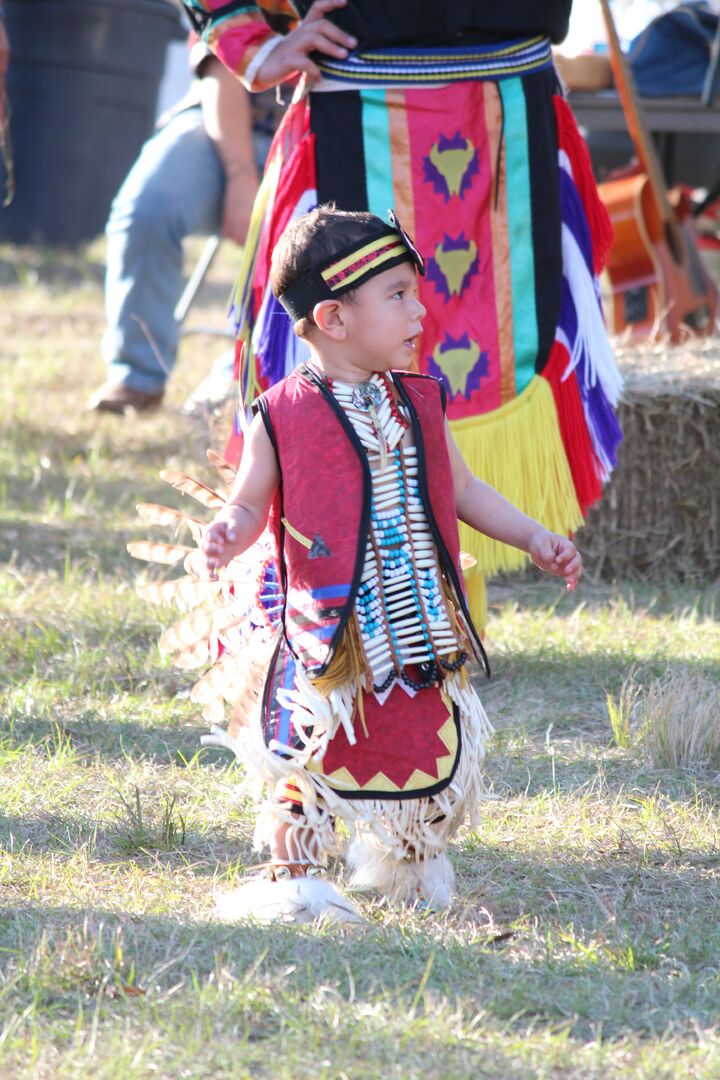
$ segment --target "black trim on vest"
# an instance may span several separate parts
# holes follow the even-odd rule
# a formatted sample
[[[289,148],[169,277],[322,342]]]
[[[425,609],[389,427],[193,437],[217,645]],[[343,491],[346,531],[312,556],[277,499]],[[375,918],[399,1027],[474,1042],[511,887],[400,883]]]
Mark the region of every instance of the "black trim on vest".
[[[458,601],[461,607],[469,629],[473,637],[477,653],[487,678],[491,675],[490,667],[487,655],[475,628],[466,602],[463,589],[455,566],[438,527],[431,505],[427,481],[425,450],[420,423],[407,390],[403,383],[404,375],[394,372],[390,374],[409,413],[413,428],[418,459],[418,481],[424,510],[440,556],[442,567],[449,575]]]
[[[264,427],[272,445],[275,455],[279,475],[282,479],[282,475],[276,438],[269,413],[269,408],[266,400],[262,394],[252,403],[251,408],[254,414],[259,413]]]
[[[269,438],[275,455],[279,478],[278,490],[281,508],[283,508],[283,486],[282,473],[277,443],[266,399],[261,395],[250,405],[253,412],[259,413],[264,427]],[[284,513],[281,512],[278,523],[279,561],[280,580],[283,594],[283,607],[281,619],[283,627],[283,632],[286,637],[285,619],[287,603],[287,570],[284,557],[286,531],[283,522]],[[265,706],[263,700],[263,716]]]
[[[278,640],[267,669],[263,690],[260,716],[264,744],[269,747],[269,742],[273,741],[268,736],[270,724],[269,722],[272,717],[274,700],[272,699],[276,671],[283,642],[287,643],[287,638],[284,632],[278,636]],[[274,749],[273,753],[286,760],[290,756]]]
[[[303,364],[296,369],[300,377],[303,377],[322,394],[341,424],[358,456],[363,474],[363,502],[359,530],[355,568],[349,594],[346,601],[335,632],[329,644],[327,658],[320,668],[307,673],[316,678],[324,675],[333,660],[336,650],[354,610],[354,604],[361,581],[365,560],[367,536],[369,531],[371,507],[371,475],[367,456],[357,434],[329,388],[326,379],[309,364]]]
[[[448,787],[452,781],[458,768],[463,749],[462,744],[462,734],[458,707],[455,702],[451,701],[452,709],[452,715],[457,734],[458,744],[454,762],[449,776],[428,787],[406,792],[402,791],[382,791],[370,793],[361,789],[356,790],[338,789],[329,784],[333,792],[340,797],[350,799],[360,799],[368,801],[401,801],[412,799],[428,798],[440,793]],[[327,781],[327,775],[323,774]]]
[[[438,384],[440,389],[442,410],[444,416],[446,415],[447,405],[447,392],[443,382],[439,379],[437,379]]]

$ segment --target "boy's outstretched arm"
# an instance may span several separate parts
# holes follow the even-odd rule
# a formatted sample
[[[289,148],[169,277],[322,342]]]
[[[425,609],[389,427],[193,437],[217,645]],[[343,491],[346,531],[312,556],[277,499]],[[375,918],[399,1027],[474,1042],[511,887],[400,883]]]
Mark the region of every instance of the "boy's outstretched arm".
[[[527,552],[538,567],[552,574],[564,577],[569,591],[573,591],[582,574],[582,559],[573,542],[568,538],[551,532],[538,522],[524,514],[489,485],[475,477],[463,459],[446,421],[446,438],[452,469],[458,518],[475,529],[495,539]]]
[[[243,449],[241,463],[228,501],[206,528],[201,545],[205,570],[211,578],[216,576],[216,571],[253,544],[265,527],[271,502],[279,484],[279,477],[275,453],[259,413],[250,425]]]

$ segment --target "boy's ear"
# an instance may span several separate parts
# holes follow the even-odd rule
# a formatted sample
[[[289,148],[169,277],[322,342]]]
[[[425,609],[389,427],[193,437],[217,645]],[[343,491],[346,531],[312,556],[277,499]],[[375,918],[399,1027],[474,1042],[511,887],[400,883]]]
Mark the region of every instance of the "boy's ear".
[[[312,311],[314,321],[320,331],[334,340],[344,340],[346,335],[343,304],[340,300],[328,299],[320,302],[315,305]]]

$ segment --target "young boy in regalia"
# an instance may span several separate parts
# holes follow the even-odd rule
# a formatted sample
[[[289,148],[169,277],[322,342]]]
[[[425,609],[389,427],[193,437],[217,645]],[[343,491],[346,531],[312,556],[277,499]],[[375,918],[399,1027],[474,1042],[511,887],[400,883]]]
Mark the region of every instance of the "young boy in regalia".
[[[227,732],[216,726],[214,740],[232,748],[265,789],[256,827],[256,846],[271,850],[264,878],[251,881],[223,901],[222,910],[231,917],[310,918],[325,912],[350,920],[358,917],[354,904],[323,877],[329,858],[342,851],[335,824],[344,820],[352,836],[346,853],[352,887],[375,888],[395,901],[444,908],[451,902],[452,873],[447,854],[449,841],[464,821],[475,822],[483,794],[482,763],[490,726],[468,675],[472,658],[487,662],[468,610],[462,576],[457,520],[528,553],[538,567],[562,577],[572,591],[582,572],[581,557],[570,539],[548,531],[471,473],[457,449],[444,415],[445,393],[439,380],[412,372],[425,307],[418,301],[417,274],[423,274],[423,260],[391,214],[389,225],[367,212],[344,212],[322,206],[291,223],[272,255],[272,288],[310,349],[311,359],[257,399],[239,469],[229,496],[201,537],[202,573],[221,582],[236,580],[251,551],[267,551],[262,580],[274,598],[273,633],[264,634],[266,659],[261,693],[224,690],[225,701],[244,701]],[[251,639],[220,634],[220,665],[234,670],[253,667]]]

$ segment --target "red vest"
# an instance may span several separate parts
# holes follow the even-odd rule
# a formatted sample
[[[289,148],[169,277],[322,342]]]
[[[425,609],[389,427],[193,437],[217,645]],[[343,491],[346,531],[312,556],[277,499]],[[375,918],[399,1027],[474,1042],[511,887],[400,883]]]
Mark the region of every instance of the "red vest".
[[[281,478],[280,511],[271,515],[286,599],[284,617],[285,636],[291,651],[309,676],[319,676],[328,669],[353,607],[361,578],[370,523],[371,479],[366,454],[355,432],[322,376],[308,365],[303,365],[262,395],[257,404],[276,453]],[[439,553],[440,562],[471,631],[480,657],[485,656],[469,616],[459,563],[459,540],[453,481],[444,428],[444,393],[438,380],[424,375],[392,372],[392,377],[400,402],[407,407],[417,449],[420,495]]]

